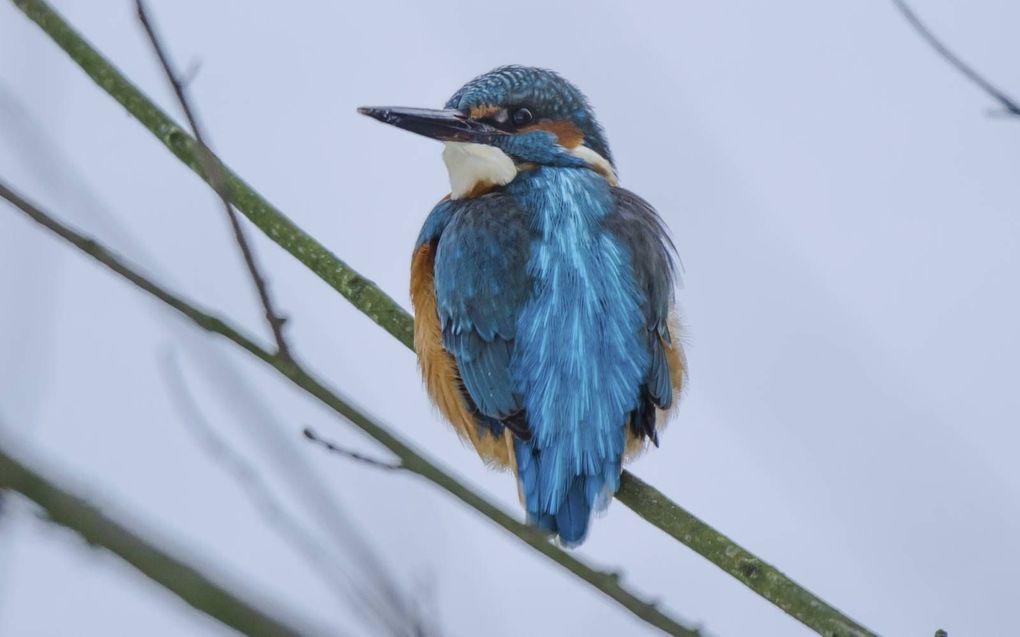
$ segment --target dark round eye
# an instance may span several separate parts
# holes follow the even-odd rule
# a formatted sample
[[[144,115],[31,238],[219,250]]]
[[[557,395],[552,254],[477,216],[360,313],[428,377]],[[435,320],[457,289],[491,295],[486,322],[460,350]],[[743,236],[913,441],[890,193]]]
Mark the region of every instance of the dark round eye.
[[[531,111],[525,107],[514,110],[511,116],[514,125],[519,126],[527,125],[533,121],[534,117]]]

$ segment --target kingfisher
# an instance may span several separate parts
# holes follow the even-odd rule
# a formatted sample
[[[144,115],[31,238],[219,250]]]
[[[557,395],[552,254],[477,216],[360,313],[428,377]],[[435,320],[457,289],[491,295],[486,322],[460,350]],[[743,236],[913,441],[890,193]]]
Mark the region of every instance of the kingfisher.
[[[359,112],[388,124],[441,141],[451,190],[428,214],[413,250],[410,289],[414,318],[414,343],[425,387],[441,413],[489,466],[513,470],[528,522],[572,548],[585,539],[593,513],[604,511],[619,486],[623,463],[659,441],[658,432],[676,406],[687,372],[674,310],[676,252],[663,221],[648,202],[620,186],[606,137],[586,97],[571,83],[548,69],[511,65],[480,75],[455,92],[443,109],[362,106]]]

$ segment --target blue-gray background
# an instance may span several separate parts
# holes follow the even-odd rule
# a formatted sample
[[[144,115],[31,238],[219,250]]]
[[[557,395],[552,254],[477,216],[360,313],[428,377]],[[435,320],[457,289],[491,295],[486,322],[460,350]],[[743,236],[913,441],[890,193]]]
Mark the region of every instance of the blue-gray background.
[[[553,67],[586,90],[609,134],[623,183],[656,205],[672,229],[686,269],[682,301],[692,377],[679,419],[634,470],[685,506],[868,626],[887,635],[1006,635],[1016,630],[1020,482],[1017,362],[1020,358],[1020,127],[986,113],[995,105],[946,66],[909,29],[889,2],[583,2],[189,2],[151,2],[179,67],[202,61],[191,90],[222,157],[295,221],[405,304],[409,252],[424,214],[448,187],[436,144],[355,115],[358,104],[440,105],[465,80],[496,65],[513,62]],[[256,364],[173,320],[127,285],[5,209],[0,211],[0,432],[6,444],[143,528],[198,551],[197,559],[324,625],[353,634],[374,634],[261,518],[240,486],[195,443],[174,407],[159,360],[172,347],[207,415],[231,446],[264,468],[264,477],[302,520],[316,517],[290,487],[259,427],[273,427],[384,557],[395,577],[431,609],[447,635],[627,635],[652,632],[625,612],[426,483],[332,458],[298,440],[303,424],[369,452],[373,445]],[[0,3],[0,174],[76,225],[98,235],[178,289],[263,333],[260,313],[213,195],[9,3]],[[35,518],[26,503],[14,502],[0,522],[0,635],[214,635],[226,632],[126,567]],[[487,472],[436,417],[421,389],[412,354],[260,234],[256,243],[299,354],[378,416],[510,509],[518,506],[510,478]],[[802,635],[806,629],[616,503],[578,553],[624,572],[630,583],[718,635]],[[991,77],[1019,92],[1020,4],[1006,0],[916,0],[916,8],[957,50]],[[127,1],[67,0],[56,5],[102,52],[178,116]],[[220,389],[254,383],[260,404],[245,408]]]

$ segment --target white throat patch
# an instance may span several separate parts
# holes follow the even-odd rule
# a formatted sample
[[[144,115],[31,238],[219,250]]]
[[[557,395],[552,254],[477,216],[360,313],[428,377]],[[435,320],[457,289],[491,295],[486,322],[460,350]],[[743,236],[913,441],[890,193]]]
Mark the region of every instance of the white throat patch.
[[[516,177],[518,170],[512,158],[498,148],[482,144],[462,142],[445,142],[442,156],[448,170],[451,187],[450,199],[461,199],[479,188],[496,187],[506,185]],[[603,176],[612,187],[618,184],[616,174],[611,164],[603,157],[586,146],[578,146],[570,150],[571,154],[583,160],[594,170]]]
[[[518,171],[513,160],[500,149],[488,145],[462,142],[446,142],[444,145],[443,158],[448,170],[451,187],[451,199],[463,198],[478,187],[491,186],[502,186],[511,182],[516,176]]]

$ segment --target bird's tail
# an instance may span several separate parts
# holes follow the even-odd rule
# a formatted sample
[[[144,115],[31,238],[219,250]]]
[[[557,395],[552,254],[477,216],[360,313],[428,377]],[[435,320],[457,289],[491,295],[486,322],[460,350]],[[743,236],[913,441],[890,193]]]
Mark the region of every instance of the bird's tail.
[[[593,474],[577,473],[569,470],[554,451],[542,451],[531,442],[517,439],[515,443],[515,455],[522,499],[526,509],[529,524],[557,536],[562,544],[568,547],[578,546],[586,537],[593,512],[604,510],[619,485],[620,461],[610,462],[606,469]]]

